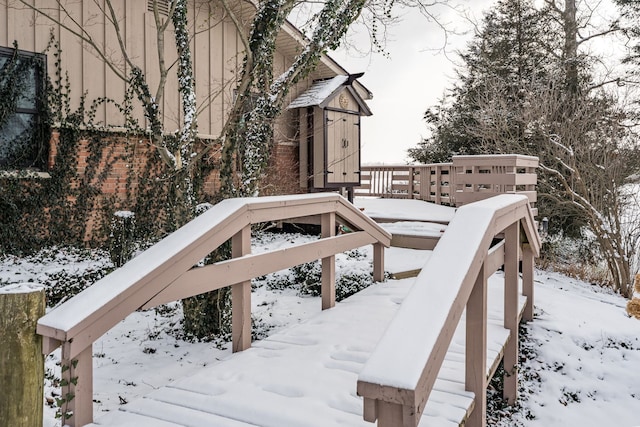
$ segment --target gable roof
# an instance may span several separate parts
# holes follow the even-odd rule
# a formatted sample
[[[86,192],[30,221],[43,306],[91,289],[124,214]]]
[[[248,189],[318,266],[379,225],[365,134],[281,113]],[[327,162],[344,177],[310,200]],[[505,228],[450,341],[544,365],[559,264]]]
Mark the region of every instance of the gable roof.
[[[302,46],[306,46],[310,40],[292,23],[288,20],[285,20],[277,37],[277,45],[281,52],[294,59]],[[323,78],[328,78],[337,75],[349,75],[348,71],[343,67],[328,54],[323,53],[315,71]],[[351,84],[362,100],[369,100],[373,98],[373,93],[359,81],[356,80]]]
[[[309,88],[290,103],[286,109],[292,109],[316,106],[324,109],[334,97],[343,90],[349,91],[359,106],[362,115],[371,116],[372,112],[357,91],[352,88],[352,83],[356,81],[356,78],[361,76],[362,74],[356,75],[339,75],[328,79],[316,80]]]
[[[309,40],[305,34],[290,21],[287,19],[283,23],[277,35],[276,41],[277,49],[287,58],[294,58],[300,53],[300,49],[308,45]],[[349,72],[335,60],[325,52],[321,56],[319,61],[313,73],[314,77],[320,79],[330,78],[337,75],[342,75],[349,76]],[[253,18],[253,14],[258,8],[258,0],[243,0],[233,4],[240,8],[240,14],[250,23]],[[357,80],[352,83],[353,89],[358,93],[361,99],[365,100],[369,100],[373,98],[373,93],[359,81]],[[242,9],[241,4],[248,4],[252,7]]]
[[[313,106],[318,106],[328,99],[332,98],[332,94],[338,90],[347,80],[349,76],[339,75],[332,78],[324,80],[316,81],[312,84],[312,86],[295,99],[286,109],[292,109]]]

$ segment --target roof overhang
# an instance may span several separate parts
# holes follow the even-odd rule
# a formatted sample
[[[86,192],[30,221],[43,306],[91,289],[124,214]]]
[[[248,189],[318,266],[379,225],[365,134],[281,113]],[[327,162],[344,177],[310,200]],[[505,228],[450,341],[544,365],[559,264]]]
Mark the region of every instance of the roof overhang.
[[[286,19],[277,37],[276,42],[277,50],[281,52],[286,58],[295,58],[298,53],[308,44],[309,40],[295,25]],[[326,79],[338,75],[353,76],[349,72],[336,61],[327,54],[323,54],[313,75],[313,79]],[[356,80],[351,86],[363,100],[369,100],[373,98],[373,93],[360,82]],[[246,22],[250,22],[254,18],[248,15],[253,15],[258,6],[257,0],[244,0],[244,3],[251,5],[253,10],[249,14],[246,8],[241,8],[241,13]]]
[[[365,101],[352,85],[357,82],[357,78],[361,77],[363,73],[353,75],[338,75],[328,79],[323,79],[317,80],[305,91],[301,94],[288,105],[286,109],[293,109],[309,107],[318,107],[323,109],[327,107],[333,98],[334,98],[343,90],[349,91],[351,95],[358,105],[360,114],[366,116],[371,116],[372,113]]]
[[[308,42],[306,36],[293,24],[287,20],[283,25],[276,41],[277,46],[282,53],[288,57],[295,57]],[[343,75],[350,76],[349,72],[327,54],[323,54],[316,69],[317,79],[329,78],[338,75]],[[360,82],[356,80],[352,85],[362,99],[369,100],[373,98],[373,93],[365,86]]]

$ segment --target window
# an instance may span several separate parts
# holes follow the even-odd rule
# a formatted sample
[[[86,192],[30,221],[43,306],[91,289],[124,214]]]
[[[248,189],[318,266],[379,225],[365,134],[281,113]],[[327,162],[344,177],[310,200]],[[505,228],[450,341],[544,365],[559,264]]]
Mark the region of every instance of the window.
[[[46,65],[46,59],[45,55],[28,52],[10,48],[0,47],[0,169],[44,169],[46,165],[49,142],[47,129],[43,114],[46,102],[44,96]]]

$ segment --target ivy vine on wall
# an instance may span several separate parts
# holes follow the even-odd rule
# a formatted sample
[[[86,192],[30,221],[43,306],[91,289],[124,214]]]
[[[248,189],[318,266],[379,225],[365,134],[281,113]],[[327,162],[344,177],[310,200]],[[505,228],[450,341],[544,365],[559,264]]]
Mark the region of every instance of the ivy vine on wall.
[[[36,101],[38,122],[31,132],[38,161],[28,164],[18,161],[20,156],[0,164],[0,252],[20,254],[32,252],[46,246],[57,245],[77,245],[108,246],[105,241],[113,236],[113,213],[123,209],[136,212],[135,234],[130,237],[138,240],[153,241],[174,230],[192,216],[192,212],[175,208],[177,187],[181,181],[175,170],[169,170],[149,144],[146,132],[131,116],[135,94],[131,91],[126,92],[121,103],[103,97],[89,102],[83,95],[77,107],[72,106],[69,80],[61,66],[61,48],[52,35],[44,54],[53,56],[53,69],[46,73],[44,55],[21,55],[16,43],[13,47],[13,60],[0,63],[0,133],[9,118],[18,111],[21,95],[30,84],[30,75],[24,70],[39,67],[43,91],[37,91]],[[126,128],[117,132],[95,122],[96,110],[103,103],[113,104],[123,116]],[[195,170],[193,184],[195,193],[200,201],[212,201],[203,191],[204,178],[215,168],[213,163],[203,159]],[[127,165],[127,170],[114,184],[118,188],[107,193],[103,191],[106,181],[113,180],[114,168],[120,164]],[[54,165],[48,165],[49,147],[54,147]],[[49,178],[38,176],[34,171],[47,171]]]

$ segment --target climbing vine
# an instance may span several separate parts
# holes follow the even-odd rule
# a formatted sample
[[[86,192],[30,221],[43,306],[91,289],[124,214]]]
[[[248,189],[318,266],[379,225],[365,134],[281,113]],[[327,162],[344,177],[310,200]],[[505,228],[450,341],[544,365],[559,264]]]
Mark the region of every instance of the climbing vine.
[[[53,67],[48,76],[42,72],[44,90],[39,93],[37,103],[40,107],[40,139],[42,146],[55,146],[55,162],[49,170],[44,160],[38,169],[48,171],[48,179],[37,175],[15,163],[3,165],[0,177],[0,253],[28,253],[50,245],[103,245],[104,240],[114,236],[113,213],[123,207],[137,213],[135,232],[129,239],[152,241],[174,230],[185,222],[185,216],[193,216],[193,209],[176,210],[175,201],[183,195],[182,179],[174,179],[177,173],[157,156],[145,130],[130,116],[137,93],[130,87],[121,103],[103,97],[89,102],[82,96],[77,106],[72,106],[72,96],[68,77],[61,67],[62,51],[53,36],[44,54],[53,56]],[[35,56],[22,61],[6,62],[0,70],[1,117],[3,121],[16,111],[15,100],[20,88],[24,86],[24,69],[40,59]],[[116,132],[97,123],[95,118],[98,107],[106,103],[115,106],[121,113],[127,126],[125,131]],[[202,193],[204,177],[211,172],[213,165],[203,160],[198,167],[194,166],[189,177],[190,192],[203,199]],[[129,165],[126,175],[116,186],[121,189],[105,194],[102,190],[117,164]],[[14,45],[15,58],[19,51]]]
[[[365,0],[328,0],[315,16],[313,27],[307,44],[294,59],[291,66],[275,79],[273,74],[277,35],[296,2],[279,0],[267,0],[260,3],[247,42],[240,83],[237,88],[238,98],[230,117],[223,140],[221,175],[222,193],[227,196],[239,196],[256,195],[259,191],[259,185],[270,155],[275,120],[282,110],[290,90],[316,68],[322,56],[329,50],[336,48],[349,27],[357,18],[365,5]],[[240,179],[237,179],[235,164],[240,164]]]

